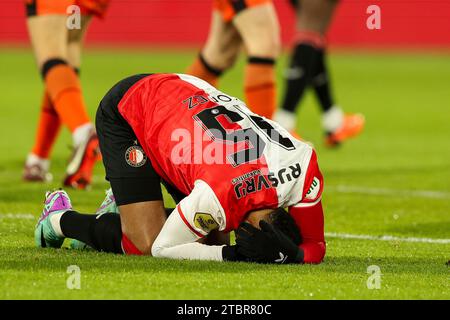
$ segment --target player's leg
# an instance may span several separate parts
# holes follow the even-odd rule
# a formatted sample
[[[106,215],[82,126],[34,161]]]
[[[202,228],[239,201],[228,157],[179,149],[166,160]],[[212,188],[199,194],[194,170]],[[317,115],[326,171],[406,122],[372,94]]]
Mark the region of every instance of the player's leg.
[[[67,47],[68,31],[66,27],[66,17],[63,15],[44,15],[30,17],[27,21],[29,33],[31,38],[38,66],[44,79],[45,86],[56,111],[63,123],[69,127],[75,138],[75,131],[78,127],[90,122],[84,103],[82,99],[78,76],[68,62],[68,51]]]
[[[35,135],[35,140],[31,151],[28,155],[25,164],[23,174],[23,179],[26,181],[46,182],[52,180],[52,176],[49,172],[50,164],[50,157],[52,149],[61,127],[61,123],[58,115],[54,109],[53,105],[47,92],[44,87],[43,96],[39,113],[39,117]]]
[[[67,59],[69,64],[73,67],[77,74],[80,74],[81,62],[81,57],[85,36],[87,32],[89,26],[93,16],[82,15],[80,21],[80,29],[72,29],[68,31],[67,48]]]
[[[67,168],[66,175],[64,181],[64,185],[79,188],[83,188],[90,184],[93,168],[99,157],[98,141],[95,130],[94,131],[90,123],[81,127],[85,129],[78,130],[80,135],[80,142],[77,146],[74,142],[74,147],[73,154]],[[92,18],[92,15],[81,15],[80,22],[80,28],[72,29],[68,31],[67,50],[67,60],[70,66],[74,69],[78,76],[80,75],[81,61],[81,56],[84,39]]]
[[[51,8],[56,12],[50,12],[44,11],[41,15],[38,10],[39,8],[43,11],[43,6],[39,6],[39,0],[37,0],[37,11],[35,15],[30,15],[27,20],[27,24],[37,63],[45,83],[45,87],[53,107],[61,122],[69,128],[72,133],[75,151],[72,159],[80,159],[79,153],[86,154],[87,146],[94,146],[97,144],[92,124],[87,113],[83,99],[78,75],[69,63],[68,48],[68,38],[69,32],[66,26],[66,19],[65,10],[72,1],[63,1],[58,4],[59,9]],[[79,186],[84,187],[89,181],[91,177],[83,177],[85,181],[80,181]],[[69,172],[74,170],[74,166],[68,166]]]
[[[161,211],[162,201],[149,201],[124,205],[119,207],[116,212],[104,212],[100,217],[97,215],[83,215],[76,212],[71,212],[64,215],[64,219],[61,225],[64,230],[64,235],[77,240],[91,247],[106,251],[110,251],[118,253],[122,253],[122,234],[126,234],[128,239],[140,252],[149,253],[152,244],[161,227],[160,223],[154,223],[152,216],[143,214],[143,212],[154,212]],[[81,51],[84,37],[90,17],[82,16],[82,28],[69,31],[68,51],[69,61],[74,68],[79,70],[81,63]],[[117,203],[114,196],[114,206],[117,207]],[[112,190],[107,197],[107,199],[112,196]],[[121,211],[120,219],[116,214]],[[125,243],[125,248],[126,252],[130,252],[127,248]],[[107,243],[102,243],[105,238]],[[100,218],[102,223],[97,222]],[[97,239],[98,234],[102,236]]]
[[[213,10],[210,28],[207,41],[205,45],[192,65],[187,69],[187,73],[200,78],[208,82],[217,88],[219,78],[225,70],[229,69],[234,63],[239,53],[241,45],[241,39],[239,34],[233,25],[229,22],[225,21],[218,9]]]
[[[124,79],[110,90],[101,103],[97,113],[96,122],[107,178],[110,182],[120,214],[105,212],[95,215],[83,214],[73,211],[67,196],[61,191],[55,192],[56,196],[63,199],[60,206],[54,206],[53,194],[48,197],[44,211],[35,231],[35,237],[37,246],[59,247],[66,236],[83,242],[97,250],[116,253],[149,254],[154,240],[164,224],[166,215],[163,204],[160,184],[160,180],[139,144],[131,128],[121,116],[118,110],[118,103],[129,88],[145,76],[141,75]]]
[[[115,236],[109,238],[115,240],[116,245],[120,243],[126,253],[139,253],[150,254],[151,247],[165,220],[165,212],[163,204],[159,177],[155,172],[149,160],[140,146],[134,133],[131,128],[118,111],[118,104],[123,96],[133,84],[142,79],[146,75],[139,75],[122,80],[108,92],[101,102],[97,112],[96,125],[105,168],[107,177],[111,185],[115,200],[120,212],[120,218],[113,214],[108,213],[100,216],[99,221],[105,218],[114,220],[115,230],[121,230],[120,236],[115,231]],[[74,228],[74,222],[78,219],[87,219],[86,217],[77,213],[73,213],[61,221],[62,229],[71,237],[91,245],[86,239],[80,238],[78,234],[82,228]],[[92,233],[91,236],[98,237],[97,234]]]
[[[325,34],[333,12],[336,2],[335,0],[299,0],[294,3],[297,17],[296,35],[289,68],[286,72],[286,89],[281,107],[277,113],[275,119],[277,121],[290,131],[295,131],[295,111],[308,86],[312,84],[314,78],[318,76],[318,67],[321,56],[325,47]],[[326,109],[331,108],[332,100],[330,91],[328,91],[328,95],[321,100],[325,101],[321,108]],[[324,72],[322,72],[322,82],[328,75]]]
[[[52,178],[48,171],[50,163],[49,159],[52,147],[60,128],[60,121],[58,115],[53,106],[53,103],[45,87],[43,95],[37,129],[34,144],[31,151],[26,160],[23,177],[26,181],[45,181]],[[65,47],[66,31],[61,28],[56,28],[53,37],[40,35],[37,29],[35,38],[30,34],[36,58],[41,55],[43,50],[37,42],[43,42],[48,41],[48,50],[53,52],[55,56],[65,56]],[[29,1],[26,3],[27,21],[38,20],[38,7],[42,4],[35,1]],[[63,16],[59,17],[52,17],[46,22],[50,27],[58,23],[54,20],[63,20]],[[45,20],[48,16],[43,18]]]
[[[249,6],[234,16],[233,23],[238,30],[243,40],[248,56],[248,61],[245,68],[244,83],[244,88],[246,101],[250,109],[256,113],[266,117],[271,118],[275,110],[276,100],[276,95],[275,62],[280,50],[280,32],[278,20],[273,4],[269,1],[249,1],[240,1]]]
[[[326,61],[326,33],[329,27],[334,12],[339,0],[324,0],[314,1],[306,0],[304,3],[304,9],[297,7],[297,31],[295,52],[304,50],[309,47],[315,51],[308,54],[313,56],[314,63],[312,63],[312,73],[310,76],[311,84],[316,94],[323,112],[330,110],[334,104],[329,82],[329,76]]]
[[[35,234],[35,242],[38,247],[45,247],[60,248],[65,238],[75,239],[82,244],[103,252],[133,254],[150,254],[152,245],[163,225],[165,220],[165,213],[162,200],[146,201],[119,206],[120,215],[113,212],[108,212],[100,214],[83,214],[73,210],[70,200],[66,192],[60,190],[47,194],[44,211],[36,227]]]
[[[106,191],[106,195],[105,199],[95,213],[99,215],[110,213],[120,214],[122,211],[122,232],[132,239],[137,239],[132,243],[135,243],[137,247],[145,247],[149,243],[153,243],[155,239],[149,236],[158,234],[160,227],[152,221],[150,226],[142,222],[142,218],[139,206],[134,206],[128,205],[121,207],[120,211],[111,188]],[[219,230],[213,230],[201,242],[208,245],[230,245],[230,234],[218,231]],[[177,204],[186,196],[176,189],[163,181],[161,181],[164,185],[169,193]],[[72,239],[70,246],[74,249],[85,249],[90,246],[82,241]],[[173,208],[163,208],[167,217],[176,209]],[[160,207],[155,208],[141,209],[150,212],[160,210]],[[146,230],[151,230],[156,227],[156,230],[149,233],[143,232]],[[150,204],[158,206],[161,204],[154,202]],[[136,219],[132,218],[136,213]],[[146,203],[141,203],[138,205],[143,205]],[[139,235],[143,235],[145,237],[139,237]],[[134,226],[135,222],[138,225]]]
[[[151,251],[151,246],[159,233],[164,223],[166,217],[162,200],[155,201],[146,201],[119,206],[120,215],[115,213],[107,213],[99,215],[84,214],[74,211],[68,211],[62,214],[59,221],[62,236],[78,240],[99,251],[115,253],[136,254],[150,255]]]
[[[51,179],[51,175],[48,172],[50,161],[49,161],[51,150],[60,130],[61,122],[45,87],[44,91],[40,112],[34,145],[31,152],[27,158],[23,178],[28,181],[47,181]],[[82,42],[90,17],[88,16],[81,16],[81,29],[68,30],[67,52],[69,65],[73,67],[75,72],[79,75],[81,60],[81,54]],[[34,16],[33,12],[30,12],[30,16]]]

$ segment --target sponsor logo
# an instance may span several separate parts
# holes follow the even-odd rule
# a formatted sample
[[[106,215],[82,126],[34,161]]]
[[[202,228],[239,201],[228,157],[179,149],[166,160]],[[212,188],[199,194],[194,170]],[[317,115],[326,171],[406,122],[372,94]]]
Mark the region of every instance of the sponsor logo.
[[[127,149],[125,155],[125,159],[128,164],[129,165],[133,167],[139,167],[143,166],[146,162],[147,161],[147,157],[141,147],[134,145],[136,146],[132,146]]]
[[[310,187],[305,197],[307,199],[313,200],[316,199],[318,194],[320,190],[320,180],[316,177],[314,177]]]
[[[267,175],[262,175],[261,170],[256,170],[235,178],[231,181],[234,186],[234,190],[237,200],[249,194],[260,191],[264,189],[275,188],[281,185],[291,181],[300,177],[301,173],[301,168],[299,163],[295,163],[297,164],[281,169],[275,173],[270,173]]]
[[[199,212],[195,214],[194,219],[194,226],[208,233],[212,231],[213,230],[220,228],[219,227],[218,223],[215,221],[211,214]]]
[[[281,264],[285,262],[288,257],[286,254],[286,256],[281,252],[279,252],[280,259],[276,259],[275,261],[276,263],[280,263]]]

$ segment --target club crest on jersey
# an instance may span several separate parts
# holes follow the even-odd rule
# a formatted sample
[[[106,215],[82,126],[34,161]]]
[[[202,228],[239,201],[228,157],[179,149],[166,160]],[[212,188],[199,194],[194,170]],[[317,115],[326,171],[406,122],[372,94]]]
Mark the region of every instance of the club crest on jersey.
[[[218,224],[212,216],[211,214],[205,213],[197,212],[194,217],[194,224],[197,228],[201,229],[206,232],[211,232],[211,231],[219,228]]]
[[[125,157],[125,159],[128,164],[129,165],[133,167],[139,167],[143,166],[146,162],[147,161],[147,157],[144,152],[142,148],[139,146],[135,145],[130,147],[126,150]]]

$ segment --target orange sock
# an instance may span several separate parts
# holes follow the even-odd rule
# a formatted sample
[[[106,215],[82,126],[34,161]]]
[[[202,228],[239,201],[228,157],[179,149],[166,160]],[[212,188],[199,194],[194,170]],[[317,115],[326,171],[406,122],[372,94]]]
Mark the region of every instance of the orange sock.
[[[91,122],[90,121],[82,95],[80,83],[77,75],[73,68],[64,63],[62,60],[51,60],[44,65],[43,71],[46,87],[54,107],[62,123],[68,126],[69,130],[72,132],[81,125]]]
[[[276,107],[276,87],[275,83],[274,60],[272,59],[258,58],[250,58],[245,70],[244,87],[246,102],[249,108],[255,113],[265,117],[271,119]]]
[[[205,60],[201,54],[195,59],[195,60],[191,66],[186,70],[186,73],[194,76],[204,80],[211,84],[212,86],[217,87],[219,78],[222,73],[222,71],[215,68],[209,65]]]
[[[32,153],[43,159],[48,159],[52,148],[59,131],[61,124],[60,120],[56,112],[53,107],[47,92],[44,92],[36,134],[35,141],[32,151]]]

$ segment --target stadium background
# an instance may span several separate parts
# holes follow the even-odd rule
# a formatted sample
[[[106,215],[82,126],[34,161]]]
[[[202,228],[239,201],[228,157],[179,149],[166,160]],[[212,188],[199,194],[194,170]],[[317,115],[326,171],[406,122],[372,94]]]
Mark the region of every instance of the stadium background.
[[[397,48],[402,47],[431,48],[450,47],[450,2],[443,0],[418,1],[398,0],[342,0],[329,33],[330,45],[344,47]],[[205,0],[174,1],[158,0],[112,0],[104,21],[94,21],[88,33],[88,44],[130,44],[151,46],[184,45],[199,45],[205,40],[209,27],[211,1]],[[23,2],[19,0],[1,0],[0,25],[0,43],[25,43],[27,39],[24,16]],[[287,0],[274,0],[279,16],[284,44],[288,44],[293,33],[294,15]],[[369,30],[360,26],[365,26],[368,15],[364,14],[368,6],[374,4],[382,7],[382,30]]]
[[[42,90],[42,84],[26,34],[23,0],[0,0],[0,174],[0,299],[298,299],[449,299],[450,205],[449,87],[450,79],[450,2],[446,0],[342,0],[329,35],[331,47],[329,61],[334,90],[338,102],[347,112],[363,112],[368,122],[361,136],[332,151],[324,147],[317,104],[311,92],[305,97],[299,115],[299,132],[315,144],[325,181],[324,203],[326,219],[327,255],[323,264],[316,266],[277,266],[145,259],[71,250],[39,250],[34,247],[33,228],[41,211],[44,191],[60,186],[66,164],[71,137],[66,129],[62,131],[52,156],[53,182],[45,185],[24,183],[21,178],[24,159],[33,141]],[[121,78],[140,72],[183,72],[195,57],[208,31],[211,0],[113,0],[103,22],[95,19],[88,33],[88,48],[84,51],[81,78],[90,115],[94,115],[99,101],[110,87]],[[82,212],[94,212],[104,195],[106,186],[103,168],[97,165],[91,192],[69,190],[75,208]],[[292,35],[294,16],[286,0],[276,0],[285,49],[277,64],[279,100],[284,88],[283,73],[288,61],[287,49]],[[246,60],[242,56],[235,67],[224,75],[219,88],[226,92],[242,98],[242,71]],[[381,30],[368,30],[366,9],[371,3],[381,6]],[[66,285],[68,265],[78,265],[81,270],[81,290],[69,290]],[[369,290],[367,268],[372,265],[379,266],[382,273],[381,290]]]

